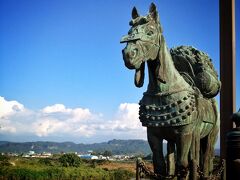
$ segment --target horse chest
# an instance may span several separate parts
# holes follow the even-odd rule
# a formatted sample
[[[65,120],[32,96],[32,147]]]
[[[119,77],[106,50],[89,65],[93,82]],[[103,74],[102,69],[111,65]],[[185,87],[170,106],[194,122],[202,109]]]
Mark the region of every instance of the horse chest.
[[[157,127],[178,126],[185,125],[189,124],[193,122],[192,113],[196,110],[195,99],[194,95],[188,94],[188,95],[181,97],[180,96],[178,100],[174,100],[164,104],[163,101],[164,101],[164,97],[158,96],[150,96],[144,95],[143,99],[140,102],[139,114],[139,118],[142,123],[143,126],[150,127]]]

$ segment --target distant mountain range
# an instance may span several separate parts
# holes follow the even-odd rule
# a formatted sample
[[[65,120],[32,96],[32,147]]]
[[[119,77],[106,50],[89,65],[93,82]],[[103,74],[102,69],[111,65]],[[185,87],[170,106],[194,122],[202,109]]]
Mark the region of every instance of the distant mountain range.
[[[74,152],[85,153],[91,150],[91,151],[99,153],[106,151],[111,151],[113,155],[114,154],[120,154],[137,155],[141,154],[146,155],[150,154],[151,152],[148,142],[144,140],[118,140],[114,139],[107,142],[88,144],[84,144],[82,143],[78,144],[71,142],[50,142],[46,141],[28,142],[19,143],[19,142],[0,141],[0,153],[2,152],[21,153],[25,153],[31,151],[35,151],[36,153],[49,152],[53,153],[70,152]],[[165,142],[163,145],[163,150],[164,154],[166,154],[166,150],[167,148]],[[215,155],[220,155],[220,151],[219,149],[215,149]]]
[[[24,153],[31,151],[35,151],[36,153],[49,152],[53,153],[68,152],[78,152],[85,153],[89,151],[98,152],[111,151],[113,155],[114,154],[127,154],[131,155],[135,154],[141,154],[146,155],[151,153],[151,151],[147,141],[143,140],[118,140],[114,139],[107,142],[88,144],[78,144],[71,142],[49,142],[45,141],[29,142],[24,142],[22,143],[16,142],[0,141],[0,152]]]

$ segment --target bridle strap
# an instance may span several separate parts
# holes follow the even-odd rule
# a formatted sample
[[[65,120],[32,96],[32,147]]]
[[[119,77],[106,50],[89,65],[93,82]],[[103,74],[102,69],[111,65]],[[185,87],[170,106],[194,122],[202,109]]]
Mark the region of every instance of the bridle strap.
[[[143,56],[144,57],[140,59],[143,59],[142,62],[145,60],[146,60],[147,57],[151,51],[154,46],[157,46],[159,48],[158,51],[158,53],[161,47],[160,42],[160,33],[158,29],[157,32],[158,30],[157,38],[159,43],[158,45],[155,41],[154,43],[150,41],[144,40],[140,38],[138,41],[140,47],[144,53]],[[151,48],[146,52],[148,53],[145,52],[143,46],[141,42],[144,42],[152,44]]]

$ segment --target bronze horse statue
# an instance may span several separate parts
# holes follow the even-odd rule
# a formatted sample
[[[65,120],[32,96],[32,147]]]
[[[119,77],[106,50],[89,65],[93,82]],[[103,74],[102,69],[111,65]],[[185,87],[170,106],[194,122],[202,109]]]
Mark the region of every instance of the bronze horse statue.
[[[169,175],[180,174],[179,179],[196,179],[198,178],[189,176],[189,166],[190,162],[195,162],[196,167],[199,165],[201,170],[206,178],[211,173],[213,169],[214,147],[216,142],[219,129],[219,115],[216,102],[213,97],[219,92],[220,84],[213,79],[211,73],[209,73],[202,68],[201,72],[196,73],[192,66],[182,57],[173,55],[181,49],[187,57],[189,51],[194,58],[205,56],[205,54],[191,47],[184,46],[177,48],[170,53],[167,47],[162,31],[156,6],[152,3],[150,7],[148,15],[144,16],[139,15],[135,6],[132,11],[132,20],[129,22],[131,27],[127,35],[121,39],[121,43],[128,43],[122,51],[125,66],[129,69],[135,69],[135,85],[142,88],[144,81],[144,75],[145,65],[147,63],[149,79],[147,90],[140,101],[139,117],[142,125],[147,127],[147,135],[149,144],[153,153],[153,158],[154,172],[163,175]],[[167,150],[167,164],[165,161],[163,151],[163,140],[168,141]],[[181,72],[181,69],[188,68],[190,72]],[[207,61],[209,69],[213,68],[210,62]],[[212,88],[217,86],[217,90],[212,91]],[[204,94],[205,89],[210,90]],[[174,158],[176,153],[176,164]],[[198,62],[199,67],[202,62]]]

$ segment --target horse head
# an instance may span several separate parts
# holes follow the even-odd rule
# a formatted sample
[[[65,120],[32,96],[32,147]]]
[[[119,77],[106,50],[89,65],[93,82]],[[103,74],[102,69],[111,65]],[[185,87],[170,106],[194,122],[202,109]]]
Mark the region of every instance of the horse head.
[[[145,16],[140,16],[138,13],[136,8],[134,7],[132,11],[132,19],[129,23],[131,27],[127,35],[122,37],[120,43],[127,43],[126,47],[122,51],[124,61],[125,65],[128,69],[136,69],[135,80],[135,85],[140,88],[143,84],[144,76],[144,65],[146,61],[152,61],[156,60],[159,54],[160,49],[162,41],[162,30],[161,26],[159,22],[159,17],[158,12],[156,6],[152,2],[149,9],[149,13]],[[161,81],[164,82],[164,80]]]

